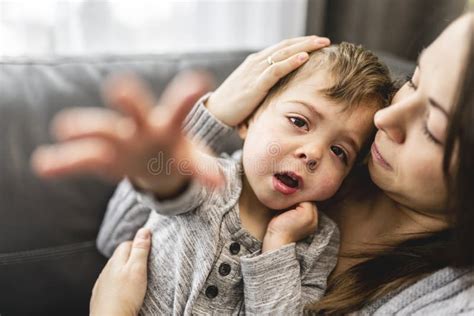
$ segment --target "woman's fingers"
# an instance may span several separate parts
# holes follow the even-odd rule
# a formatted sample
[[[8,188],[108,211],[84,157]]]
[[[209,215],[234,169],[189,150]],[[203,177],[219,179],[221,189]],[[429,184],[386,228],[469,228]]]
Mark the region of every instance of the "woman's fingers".
[[[136,126],[132,119],[123,117],[113,111],[99,108],[80,108],[62,111],[55,116],[51,124],[51,133],[56,139],[61,141],[70,140],[87,137],[97,137],[104,138],[110,141],[115,142],[129,139],[135,132]]]
[[[132,241],[125,241],[127,242],[122,242],[115,250],[112,256],[108,262],[106,266],[117,264],[117,265],[121,266],[125,265],[128,261],[132,250]]]
[[[266,60],[268,57],[285,48],[300,44],[304,44],[316,47],[323,45],[326,46],[328,45],[329,39],[324,37],[320,37],[313,35],[309,35],[311,36],[306,36],[286,39],[282,41],[277,44],[267,48],[256,54],[261,60]],[[312,50],[316,49],[318,48],[313,48]],[[274,61],[279,61],[278,59]]]
[[[144,82],[133,75],[128,74],[110,78],[105,86],[104,94],[110,106],[117,109],[121,112],[133,118],[138,128],[146,125],[149,114],[155,103],[154,98],[150,90]]]
[[[147,259],[150,251],[151,245],[151,233],[149,229],[145,228],[141,228],[136,234],[131,247],[130,254],[128,260],[128,264],[138,265],[146,270],[147,263]]]
[[[308,60],[308,54],[304,52],[295,55],[283,61],[278,62],[272,65],[265,69],[260,78],[260,82],[263,88],[268,90],[272,87],[282,78],[291,72],[299,67]]]
[[[75,140],[57,145],[47,145],[41,146],[32,154],[31,163],[33,170],[42,177],[55,177],[72,175],[85,173],[92,174],[99,174],[114,181],[119,175],[112,172],[110,166],[115,159],[117,154],[115,148],[105,141],[97,139],[87,139]]]
[[[306,41],[312,37],[317,37],[315,36],[300,36],[302,37],[298,37],[286,39],[281,41],[276,44],[266,48],[261,51],[256,53],[256,56],[260,57],[262,60],[266,58],[275,52],[283,48],[284,47],[290,46],[296,43]]]
[[[260,77],[263,88],[268,90],[282,78],[287,75],[307,61],[309,57],[308,52],[323,48],[330,44],[329,39],[314,36],[310,36],[295,41],[288,45],[284,46],[280,45],[278,50],[272,50],[265,60],[261,62],[266,68]],[[268,57],[274,62],[272,65],[268,65]]]
[[[330,44],[330,40],[326,38],[309,38],[309,39],[302,41],[286,47],[284,47],[276,51],[269,55],[275,63],[283,61],[301,52],[305,52],[309,53],[327,46]]]

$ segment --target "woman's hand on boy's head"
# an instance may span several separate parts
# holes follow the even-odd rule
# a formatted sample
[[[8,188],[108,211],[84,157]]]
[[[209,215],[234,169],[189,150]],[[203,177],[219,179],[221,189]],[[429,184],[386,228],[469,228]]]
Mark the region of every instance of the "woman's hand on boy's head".
[[[308,58],[308,53],[330,45],[329,39],[315,36],[306,36],[285,40],[275,45],[253,54],[249,55],[246,59],[224,82],[210,97],[206,103],[207,108],[220,120],[224,123],[230,126],[236,126],[247,118],[263,100],[273,86],[282,78],[303,64]]]
[[[64,110],[55,117],[52,123],[52,132],[60,143],[54,145],[42,146],[32,154],[32,167],[42,177],[54,177],[85,173],[97,175],[116,181],[125,176],[139,180],[144,189],[155,191],[164,195],[173,193],[173,190],[181,188],[186,179],[193,176],[211,185],[217,184],[222,180],[217,168],[212,168],[212,163],[205,159],[196,145],[188,141],[181,131],[182,122],[190,109],[200,96],[210,89],[210,80],[208,75],[193,72],[179,75],[168,85],[159,102],[159,106],[154,106],[155,102],[153,96],[141,81],[131,75],[114,78],[106,85],[105,96],[110,106],[122,113],[111,110],[96,108],[81,108]],[[178,170],[180,161],[186,161],[186,170]],[[162,187],[164,176],[167,184],[163,191],[158,190]],[[196,172],[198,168],[207,172]],[[160,181],[160,188],[156,186]],[[154,165],[149,164],[155,161]]]
[[[266,252],[274,250],[286,245],[303,239],[315,232],[318,222],[318,211],[314,202],[303,202],[298,204],[295,208],[285,211],[273,217],[269,224],[263,241],[262,252]]]

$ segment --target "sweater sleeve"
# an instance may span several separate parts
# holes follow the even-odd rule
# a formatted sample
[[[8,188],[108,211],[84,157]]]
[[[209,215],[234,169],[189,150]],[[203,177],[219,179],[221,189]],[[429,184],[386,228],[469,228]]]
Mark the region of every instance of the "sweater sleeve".
[[[149,217],[150,212],[154,211],[160,214],[169,216],[182,214],[197,208],[204,201],[207,190],[196,181],[192,180],[190,184],[183,193],[176,198],[163,201],[158,200],[149,193],[139,191],[132,185],[128,179],[124,179],[119,185],[108,204],[106,212],[96,241],[97,247],[101,253],[108,257],[110,257],[117,246],[122,242],[133,239],[134,236],[138,229],[144,226]]]
[[[194,106],[184,121],[183,128],[191,140],[199,142],[211,148],[214,152],[218,152],[222,144],[228,140],[229,135],[233,132],[233,128],[220,121],[212,114],[207,109],[204,104],[211,94],[209,92],[199,100]]]
[[[301,242],[297,244],[293,243],[276,250],[262,254],[260,252],[241,258],[242,273],[243,277],[245,308],[246,314],[271,315],[275,314],[282,315],[298,315],[303,313],[305,305],[318,301],[325,293],[328,276],[335,267],[339,246],[339,233],[334,223],[327,218],[323,218],[320,227],[308,246]]]

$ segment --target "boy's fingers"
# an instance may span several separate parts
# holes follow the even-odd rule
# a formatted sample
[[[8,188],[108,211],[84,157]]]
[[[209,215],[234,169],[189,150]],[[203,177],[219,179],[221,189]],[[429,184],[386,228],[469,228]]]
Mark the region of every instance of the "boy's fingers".
[[[318,218],[318,211],[316,206],[315,203],[311,202],[304,202],[300,203],[297,209],[299,208],[300,212],[301,218],[307,222],[313,225],[317,224]]]
[[[145,228],[141,228],[136,234],[131,247],[130,256],[127,262],[134,264],[143,264],[146,268],[147,259],[150,251],[151,245],[151,233],[149,229]]]
[[[216,161],[216,157],[212,155],[211,151],[205,147],[201,146],[198,147],[190,142],[188,142],[188,155],[190,164],[189,168],[193,176],[204,185],[210,187],[220,187],[224,185],[225,181],[224,177]]]
[[[94,108],[89,109],[74,109],[61,112],[55,116],[51,125],[51,134],[57,139],[61,141],[87,137],[101,137],[113,142],[130,138],[135,132],[136,127],[133,121],[128,118],[124,118],[109,110]]]
[[[207,73],[200,71],[188,71],[177,75],[168,85],[159,100],[159,107],[153,112],[151,120],[155,126],[165,126],[175,128],[179,128],[187,114],[194,104],[203,94],[212,89],[213,83],[212,77]]]
[[[98,175],[112,179],[115,179],[118,175],[112,174],[110,166],[115,159],[117,154],[114,148],[104,141],[93,139],[80,139],[56,145],[42,146],[36,149],[31,158],[31,164],[34,171],[39,175],[45,178],[86,173]]]
[[[113,77],[105,84],[104,94],[110,106],[133,118],[138,127],[146,125],[149,114],[155,103],[153,96],[146,84],[135,76],[130,74]]]

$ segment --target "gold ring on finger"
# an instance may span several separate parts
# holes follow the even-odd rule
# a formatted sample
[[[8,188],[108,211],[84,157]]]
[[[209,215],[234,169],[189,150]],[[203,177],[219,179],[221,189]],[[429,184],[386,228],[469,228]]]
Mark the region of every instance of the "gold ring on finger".
[[[273,60],[270,55],[266,60],[267,62],[270,66],[274,64],[275,64],[275,60],[274,62]]]

